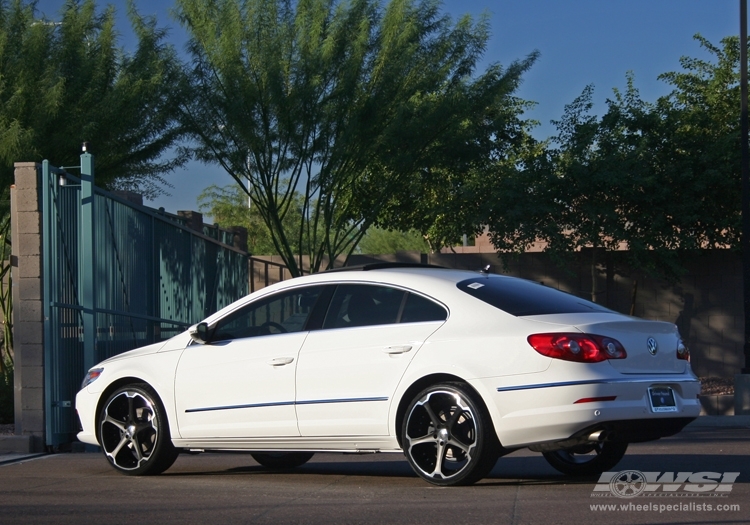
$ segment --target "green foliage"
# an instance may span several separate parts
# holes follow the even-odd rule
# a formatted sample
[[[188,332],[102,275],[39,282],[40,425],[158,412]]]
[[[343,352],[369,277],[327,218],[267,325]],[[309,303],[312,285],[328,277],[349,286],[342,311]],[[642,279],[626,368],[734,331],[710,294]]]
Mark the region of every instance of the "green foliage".
[[[405,180],[405,184],[392,196],[376,224],[399,230],[417,229],[433,251],[459,243],[464,235],[475,236],[483,233],[487,220],[487,214],[492,205],[497,180],[516,173],[524,165],[525,159],[534,157],[544,150],[545,144],[535,141],[529,133],[537,122],[521,118],[523,113],[534,104],[511,96],[520,81],[520,72],[529,67],[535,58],[536,53],[521,64],[514,64],[490,93],[478,88],[473,90],[488,97],[493,90],[495,97],[476,103],[473,116],[459,123],[440,142],[433,145],[429,159]]]
[[[248,195],[237,184],[221,187],[212,184],[198,196],[199,211],[213,217],[215,222],[224,227],[243,226],[248,230],[248,247],[250,252],[257,255],[270,255],[275,253],[275,248],[269,231],[256,206],[248,205]],[[397,251],[428,251],[429,246],[422,236],[414,230],[405,232],[387,230],[372,226],[362,238],[357,247],[358,253],[373,254],[395,253]],[[294,228],[299,224],[302,204],[300,196],[297,208],[291,210],[285,218],[285,227],[289,238],[293,239]],[[298,246],[292,245],[292,250],[299,251]]]
[[[264,222],[256,206],[248,206],[248,196],[237,184],[223,187],[212,185],[204,190],[198,197],[199,210],[213,217],[214,221],[223,227],[242,226],[248,230],[248,250],[254,255],[270,255],[276,253],[269,229]],[[284,226],[287,232],[288,238],[292,239],[295,226],[299,224],[301,211],[301,202],[297,207],[290,210],[284,218]],[[299,247],[293,243],[292,249],[298,251]]]
[[[606,116],[602,121],[590,114],[593,89],[590,85],[582,94],[566,107],[563,117],[557,122],[558,136],[554,139],[560,148],[547,150],[525,169],[503,180],[506,184],[498,195],[491,224],[495,246],[502,251],[523,251],[535,241],[545,241],[550,251],[561,253],[571,252],[587,246],[616,248],[622,240],[620,209],[616,200],[620,198],[620,186],[628,184],[619,165],[614,160],[605,143],[610,137],[609,120]]]
[[[50,160],[57,165],[78,165],[82,142],[88,141],[97,157],[97,183],[105,187],[134,189],[150,197],[162,192],[162,175],[183,162],[181,156],[165,160],[163,155],[176,145],[182,133],[176,120],[182,95],[182,71],[173,48],[164,43],[165,31],[156,27],[154,19],[139,17],[132,3],[128,1],[128,14],[138,41],[137,49],[130,55],[118,47],[114,7],[98,12],[94,0],[69,0],[62,9],[60,23],[36,19],[34,4],[19,0],[0,0],[0,186],[8,186],[12,180],[13,162]]]
[[[738,38],[725,38],[720,49],[698,36],[698,41],[717,58],[715,63],[686,58],[680,60],[685,71],[660,75],[676,88],[653,104],[642,101],[629,73],[626,92],[615,91],[602,118],[591,115],[593,87],[586,87],[583,94],[566,107],[551,148],[526,158],[522,169],[498,177],[493,196],[483,214],[490,227],[492,243],[502,252],[522,252],[535,241],[547,242],[546,250],[559,258],[585,247],[611,251],[627,245],[629,262],[637,268],[658,276],[674,279],[681,273],[680,250],[739,246],[740,223]]]
[[[388,230],[376,227],[371,227],[358,244],[358,252],[365,254],[391,254],[400,251],[412,251],[427,252],[430,247],[420,233],[414,230],[406,231],[402,231]]]
[[[712,62],[683,57],[680,62],[684,71],[663,74],[659,77],[675,87],[671,94],[658,100],[655,109],[660,130],[650,148],[652,173],[664,193],[662,201],[669,202],[667,226],[677,233],[678,246],[682,248],[715,247],[731,247],[739,249],[741,230],[740,120],[739,115],[740,100],[739,71],[740,48],[738,36],[723,38],[720,46],[714,46],[697,34],[695,39],[716,58]]]
[[[455,168],[478,162],[491,133],[503,127],[497,125],[501,114],[510,107],[509,98],[534,57],[506,69],[494,64],[476,79],[471,76],[488,40],[487,18],[475,22],[466,16],[455,22],[440,14],[437,0],[394,0],[384,7],[377,1],[285,0],[178,0],[179,18],[191,36],[190,51],[193,62],[193,92],[186,110],[186,121],[197,144],[196,156],[201,160],[220,164],[242,186],[250,180],[249,195],[271,233],[274,246],[294,275],[301,272],[294,255],[309,254],[312,271],[352,253],[368,228],[379,221],[385,228],[410,229],[401,225],[409,221],[423,231],[426,218],[433,210],[413,212],[410,208],[436,174],[459,173]],[[294,233],[284,227],[287,215],[296,212],[298,190],[302,197],[302,212]],[[408,209],[410,219],[399,218]]]

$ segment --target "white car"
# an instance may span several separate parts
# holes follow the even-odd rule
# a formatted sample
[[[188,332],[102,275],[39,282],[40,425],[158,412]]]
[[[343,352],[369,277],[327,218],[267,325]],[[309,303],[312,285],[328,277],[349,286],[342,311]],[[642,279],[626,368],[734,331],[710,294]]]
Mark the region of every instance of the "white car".
[[[402,452],[418,475],[436,485],[471,484],[488,474],[500,456],[525,447],[542,453],[552,466],[568,475],[590,475],[610,469],[622,458],[629,443],[652,440],[677,433],[700,413],[700,384],[690,368],[688,352],[674,324],[627,317],[590,302],[531,281],[486,273],[384,263],[321,273],[281,282],[249,295],[171,339],[112,357],[90,369],[76,398],[81,441],[101,446],[112,467],[125,474],[159,474],[171,466],[180,451],[226,450],[249,451],[260,464],[270,468],[292,468],[303,464],[316,452]]]

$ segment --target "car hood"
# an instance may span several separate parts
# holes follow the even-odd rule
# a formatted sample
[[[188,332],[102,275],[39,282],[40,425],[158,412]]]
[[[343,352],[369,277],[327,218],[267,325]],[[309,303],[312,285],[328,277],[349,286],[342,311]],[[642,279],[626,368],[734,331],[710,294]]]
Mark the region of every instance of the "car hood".
[[[166,341],[162,341],[157,343],[137,348],[111,357],[100,363],[102,365],[120,360],[132,358],[155,353],[163,347]]]

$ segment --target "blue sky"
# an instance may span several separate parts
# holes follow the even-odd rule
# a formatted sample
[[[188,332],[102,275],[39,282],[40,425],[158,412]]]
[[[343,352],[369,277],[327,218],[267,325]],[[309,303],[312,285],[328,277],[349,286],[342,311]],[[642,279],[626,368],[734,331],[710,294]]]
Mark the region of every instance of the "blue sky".
[[[603,112],[614,87],[624,88],[626,72],[634,72],[636,86],[645,100],[651,101],[669,92],[669,87],[656,79],[663,72],[679,70],[679,57],[684,56],[706,57],[693,38],[697,32],[715,43],[726,36],[739,34],[739,0],[446,0],[443,8],[452,15],[490,13],[492,35],[481,67],[496,62],[506,65],[538,49],[542,55],[526,76],[517,95],[538,104],[528,115],[541,123],[535,134],[542,139],[554,134],[554,128],[549,122],[560,117],[566,104],[572,101],[589,84],[595,85],[594,112]],[[175,188],[169,188],[170,196],[163,196],[145,204],[172,212],[197,209],[196,198],[203,189],[212,184],[229,185],[234,181],[218,167],[193,163],[166,177]],[[185,34],[168,15],[174,0],[134,0],[141,14],[156,15],[160,26],[172,26],[172,41],[181,48],[185,40]],[[40,0],[36,6],[52,20],[65,0]],[[114,4],[124,19],[125,1],[99,1],[99,5]],[[124,45],[128,44],[127,21],[123,19],[120,27]]]

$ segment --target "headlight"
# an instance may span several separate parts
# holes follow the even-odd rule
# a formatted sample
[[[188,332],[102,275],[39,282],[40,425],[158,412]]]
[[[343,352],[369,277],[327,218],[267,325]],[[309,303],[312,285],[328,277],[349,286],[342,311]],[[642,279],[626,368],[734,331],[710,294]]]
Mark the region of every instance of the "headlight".
[[[89,370],[84,379],[81,385],[81,389],[83,389],[96,380],[103,372],[104,368],[94,368]]]

